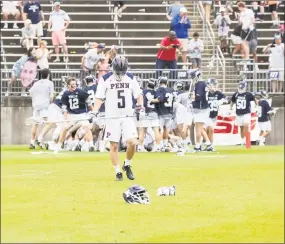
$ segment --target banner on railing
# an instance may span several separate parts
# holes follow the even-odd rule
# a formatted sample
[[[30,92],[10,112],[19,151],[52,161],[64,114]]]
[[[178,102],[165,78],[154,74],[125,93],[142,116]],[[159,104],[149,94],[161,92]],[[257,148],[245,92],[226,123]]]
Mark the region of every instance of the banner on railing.
[[[241,143],[240,130],[239,126],[235,125],[235,122],[236,116],[237,115],[233,114],[229,116],[225,116],[225,111],[228,111],[228,106],[221,106],[214,131],[214,144],[217,145],[236,145]],[[256,141],[260,138],[259,137],[260,130],[258,126],[258,118],[256,112],[253,112],[254,108],[252,109],[251,118],[251,123],[250,127],[251,135],[251,141]]]

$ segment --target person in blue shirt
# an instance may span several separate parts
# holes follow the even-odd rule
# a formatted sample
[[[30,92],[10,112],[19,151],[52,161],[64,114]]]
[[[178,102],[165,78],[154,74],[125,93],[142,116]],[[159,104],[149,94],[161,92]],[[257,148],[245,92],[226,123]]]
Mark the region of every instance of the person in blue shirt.
[[[188,40],[188,34],[189,30],[191,27],[191,23],[189,18],[187,15],[187,9],[185,8],[181,8],[180,10],[180,14],[175,16],[172,21],[172,25],[173,29],[175,32],[177,37],[182,44],[182,60],[184,64],[183,67],[183,69],[187,69],[187,64],[186,66],[187,60]]]
[[[32,28],[34,32],[34,36],[38,37],[37,38],[38,44],[39,45],[41,41],[41,37],[43,36],[43,26],[45,25],[45,21],[43,12],[41,6],[41,4],[37,1],[30,1],[24,5],[23,14],[23,20],[30,19],[31,21],[31,28]]]
[[[172,21],[174,18],[176,16],[180,14],[180,10],[181,8],[185,8],[185,6],[181,3],[179,2],[181,1],[174,1],[174,3],[173,4],[169,6],[167,15],[166,16],[168,20]],[[172,24],[171,23],[170,30],[171,32],[173,29]]]

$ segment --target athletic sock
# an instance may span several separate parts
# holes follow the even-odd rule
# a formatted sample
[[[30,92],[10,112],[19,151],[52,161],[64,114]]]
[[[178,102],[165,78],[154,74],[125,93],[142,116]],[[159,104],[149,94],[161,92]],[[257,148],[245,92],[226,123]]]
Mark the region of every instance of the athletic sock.
[[[35,145],[35,140],[31,140],[31,144],[34,145]]]
[[[125,162],[125,166],[131,165],[131,160],[126,159]]]
[[[116,174],[121,172],[120,165],[118,164],[115,166],[114,166]]]

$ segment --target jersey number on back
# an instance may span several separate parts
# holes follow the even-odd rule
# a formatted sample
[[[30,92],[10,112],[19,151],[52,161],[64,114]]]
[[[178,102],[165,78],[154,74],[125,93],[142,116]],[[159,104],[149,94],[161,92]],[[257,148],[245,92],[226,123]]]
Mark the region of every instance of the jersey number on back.
[[[155,106],[154,104],[151,104],[151,102],[154,98],[154,94],[153,96],[149,91],[145,96],[147,99],[147,107],[149,108],[153,108],[154,110]]]
[[[164,104],[165,107],[172,107],[173,105],[173,101],[174,97],[172,93],[166,93],[165,98],[166,98],[166,102]]]
[[[95,92],[92,90],[88,90],[89,98],[92,105],[93,107],[95,104]]]
[[[124,93],[124,90],[118,90],[117,93],[119,102],[118,103],[118,108],[123,109],[121,108],[125,108],[126,105]]]
[[[78,109],[79,107],[79,102],[78,98],[70,98],[69,101],[70,109],[75,110],[73,109]]]
[[[236,104],[236,108],[239,109],[246,109],[246,100],[240,100],[238,99]]]

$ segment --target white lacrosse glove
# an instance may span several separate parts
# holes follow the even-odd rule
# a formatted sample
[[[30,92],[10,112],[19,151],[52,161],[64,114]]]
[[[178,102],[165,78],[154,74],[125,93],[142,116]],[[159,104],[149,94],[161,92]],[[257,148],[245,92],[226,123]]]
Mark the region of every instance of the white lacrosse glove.
[[[175,196],[176,189],[175,186],[170,186],[172,187],[159,187],[157,191],[157,196]]]
[[[91,124],[95,118],[96,119],[99,113],[98,111],[89,111],[88,115],[88,119]]]

